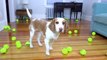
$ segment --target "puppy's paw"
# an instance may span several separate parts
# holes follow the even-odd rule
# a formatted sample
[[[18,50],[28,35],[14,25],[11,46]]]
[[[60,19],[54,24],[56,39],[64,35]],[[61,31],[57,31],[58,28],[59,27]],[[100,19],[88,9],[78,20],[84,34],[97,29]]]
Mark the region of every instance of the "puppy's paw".
[[[46,55],[49,56],[51,54],[48,52],[46,52]]]
[[[33,48],[33,45],[30,45],[30,48]]]

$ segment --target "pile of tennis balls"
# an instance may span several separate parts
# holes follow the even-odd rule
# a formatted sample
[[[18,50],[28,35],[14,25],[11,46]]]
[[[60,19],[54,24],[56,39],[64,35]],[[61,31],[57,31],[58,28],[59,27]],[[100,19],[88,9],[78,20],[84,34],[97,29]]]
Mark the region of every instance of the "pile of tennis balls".
[[[3,54],[7,53],[8,49],[9,49],[9,45],[8,44],[4,44],[2,48],[0,49],[0,53]]]
[[[8,24],[7,26],[4,26],[4,30],[8,30],[7,31],[11,30],[11,28]]]
[[[67,55],[68,53],[72,52],[73,48],[72,50],[72,47],[65,47],[67,48],[63,48],[61,52],[62,52],[63,55]]]

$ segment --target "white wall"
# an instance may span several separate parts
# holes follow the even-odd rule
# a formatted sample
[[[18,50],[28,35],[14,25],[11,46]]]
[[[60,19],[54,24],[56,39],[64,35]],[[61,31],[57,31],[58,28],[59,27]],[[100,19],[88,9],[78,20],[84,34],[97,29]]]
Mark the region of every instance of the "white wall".
[[[45,6],[46,2],[45,4],[45,0],[29,0],[29,4],[28,7],[33,10],[31,11],[33,12],[32,15],[33,17],[40,18],[45,18],[46,17],[45,8],[46,10]],[[22,0],[16,0],[15,3],[16,10],[17,9],[22,9],[22,5],[20,4],[22,4]]]
[[[106,2],[107,4],[107,0],[101,0],[101,2]]]
[[[83,18],[84,20],[88,20],[91,21],[92,13],[92,9],[93,3],[97,2],[101,2],[101,0],[83,0]]]
[[[16,8],[15,3],[16,5],[16,0],[9,0],[9,8],[10,18],[10,22],[15,22],[16,17],[15,14]]]
[[[0,31],[4,29],[2,28],[7,25],[7,20],[6,9],[5,0],[0,0]]]

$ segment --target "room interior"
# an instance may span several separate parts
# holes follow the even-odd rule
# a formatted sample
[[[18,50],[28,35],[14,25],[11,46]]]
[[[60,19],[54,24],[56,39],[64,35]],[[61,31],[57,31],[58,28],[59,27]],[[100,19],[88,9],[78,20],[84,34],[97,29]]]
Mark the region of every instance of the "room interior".
[[[105,0],[0,0],[0,41],[0,60],[41,60],[107,60],[107,1]],[[31,21],[30,20],[26,12],[26,9],[24,8],[28,8],[31,14],[32,14],[32,18],[43,19],[47,19],[45,20],[50,21],[58,17],[65,18],[63,19],[67,20],[69,26],[66,33],[61,33],[57,40],[53,42],[53,50],[49,53],[52,53],[48,57],[45,53],[45,49],[44,38],[42,37],[41,41],[43,45],[41,48],[39,45],[38,45],[36,40],[37,36],[36,33],[33,39],[34,48],[33,49],[29,47],[29,42],[27,46],[26,42],[29,41],[30,36],[29,31],[29,25]],[[64,53],[62,50],[67,47],[71,47],[72,48],[71,51],[66,54],[66,50],[64,55]],[[21,44],[20,48],[17,48],[16,41],[20,41]],[[7,44],[8,45],[8,49],[6,50],[1,49]],[[84,50],[85,50],[85,55],[84,55],[79,51]],[[90,43],[89,38],[92,38],[92,40]],[[13,36],[15,39],[16,40],[12,39]],[[5,27],[8,26],[7,28]],[[84,52],[82,53],[84,54]],[[6,52],[3,52],[4,51]]]

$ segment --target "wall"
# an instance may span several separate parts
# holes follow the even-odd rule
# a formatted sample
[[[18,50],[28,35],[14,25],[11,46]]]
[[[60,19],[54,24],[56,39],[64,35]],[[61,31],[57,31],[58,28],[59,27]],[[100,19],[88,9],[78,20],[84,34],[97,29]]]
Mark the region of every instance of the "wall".
[[[4,29],[2,28],[7,25],[7,20],[6,9],[5,0],[0,0],[0,31]]]
[[[45,14],[46,14],[45,11],[46,7],[45,9],[45,0],[28,0],[29,4],[28,6],[30,10],[31,8],[33,13],[32,14],[33,17],[40,18],[45,18],[46,17]],[[18,9],[22,9],[22,0],[16,0],[15,3],[15,4],[16,9],[14,10]]]
[[[15,22],[16,16],[15,17],[16,5],[15,7],[16,3],[16,0],[9,0],[9,8],[10,18],[10,22]]]
[[[93,3],[97,2],[101,2],[101,0],[83,0],[83,17],[81,17],[85,20],[87,20],[91,21],[92,13],[92,9]]]
[[[106,2],[107,4],[107,0],[101,0],[101,2]]]

